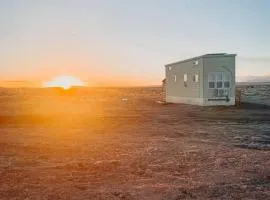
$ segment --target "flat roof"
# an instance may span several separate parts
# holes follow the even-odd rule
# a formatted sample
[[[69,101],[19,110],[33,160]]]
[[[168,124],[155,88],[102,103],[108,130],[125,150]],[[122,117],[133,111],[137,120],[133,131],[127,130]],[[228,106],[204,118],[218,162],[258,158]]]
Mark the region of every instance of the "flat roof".
[[[205,54],[200,56],[194,57],[180,61],[171,63],[170,64],[166,64],[165,67],[181,63],[189,61],[194,60],[201,58],[212,57],[229,57],[234,56],[234,57],[238,54],[234,54],[220,53],[215,53],[211,54]]]

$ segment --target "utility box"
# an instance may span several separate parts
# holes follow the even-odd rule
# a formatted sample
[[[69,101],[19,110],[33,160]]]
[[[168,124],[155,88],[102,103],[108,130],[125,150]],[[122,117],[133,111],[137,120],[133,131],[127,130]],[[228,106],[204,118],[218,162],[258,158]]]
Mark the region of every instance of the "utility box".
[[[219,54],[208,54],[173,63],[165,65],[165,75],[166,79],[165,90],[165,96],[166,102],[173,103],[181,103],[198,105],[205,106],[234,105],[235,105],[235,68],[235,60],[236,54],[217,53]]]

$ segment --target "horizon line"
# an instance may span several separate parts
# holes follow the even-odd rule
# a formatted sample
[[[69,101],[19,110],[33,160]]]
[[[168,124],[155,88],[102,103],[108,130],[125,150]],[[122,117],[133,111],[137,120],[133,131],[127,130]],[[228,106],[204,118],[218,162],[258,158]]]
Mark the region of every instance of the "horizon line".
[[[143,87],[141,88],[150,87],[162,87],[162,84],[158,85],[130,85],[126,86],[122,85],[98,85],[80,86],[73,86],[68,89],[81,88],[134,88]],[[21,86],[17,87],[11,86],[1,86],[0,84],[0,88],[9,89],[60,89],[63,87],[51,87],[33,86]],[[252,81],[236,81],[236,84],[270,84],[270,81],[264,81],[260,82]]]

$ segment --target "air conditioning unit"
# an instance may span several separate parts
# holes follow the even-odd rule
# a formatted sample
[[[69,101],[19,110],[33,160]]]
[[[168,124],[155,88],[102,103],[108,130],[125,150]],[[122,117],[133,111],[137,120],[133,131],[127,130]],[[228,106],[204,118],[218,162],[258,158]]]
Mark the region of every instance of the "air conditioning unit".
[[[213,95],[214,97],[218,97],[218,94],[219,90],[218,89],[214,89],[213,91]]]
[[[218,95],[216,96],[220,97],[224,97],[228,96],[228,89],[218,89]]]

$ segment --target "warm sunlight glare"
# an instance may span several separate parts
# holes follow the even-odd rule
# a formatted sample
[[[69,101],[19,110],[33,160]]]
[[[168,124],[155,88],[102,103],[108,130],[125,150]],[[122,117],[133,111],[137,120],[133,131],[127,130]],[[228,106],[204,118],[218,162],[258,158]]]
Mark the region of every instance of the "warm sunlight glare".
[[[43,87],[60,87],[64,89],[68,89],[74,86],[85,86],[84,82],[77,78],[72,76],[58,76],[51,80],[43,83]]]

